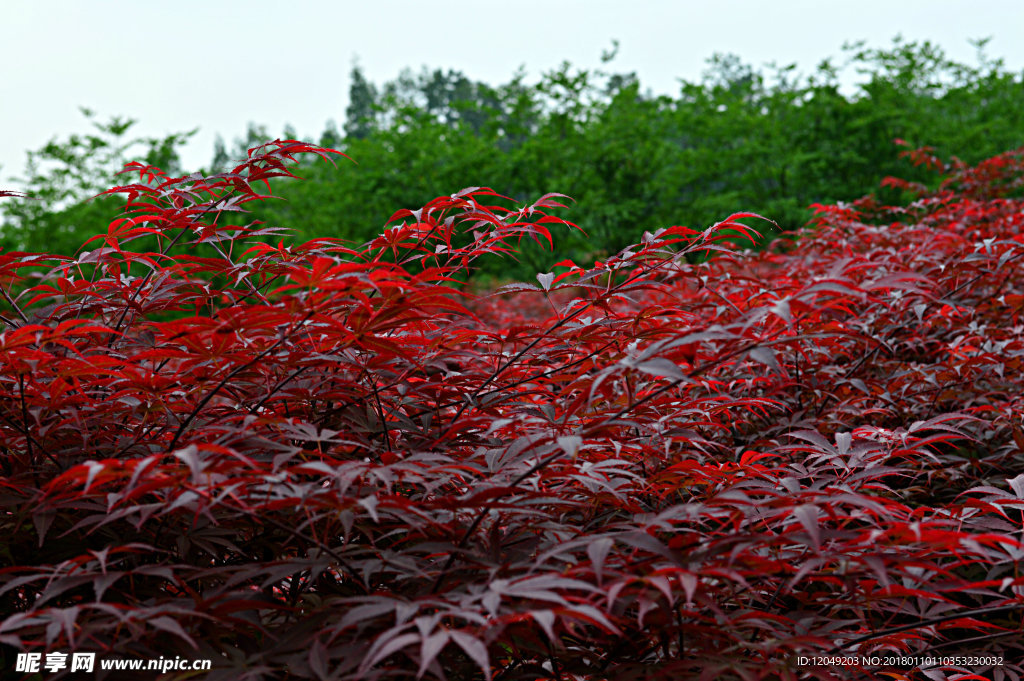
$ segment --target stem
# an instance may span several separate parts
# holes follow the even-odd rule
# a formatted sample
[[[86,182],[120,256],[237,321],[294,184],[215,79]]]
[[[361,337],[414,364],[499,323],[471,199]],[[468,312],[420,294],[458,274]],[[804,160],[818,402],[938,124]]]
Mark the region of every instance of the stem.
[[[998,614],[1020,610],[1024,610],[1024,603],[1017,603],[1008,605],[977,609],[955,614],[945,615],[887,629],[853,639],[845,643],[832,648],[825,654],[833,655],[853,646],[890,635],[945,622],[961,619],[970,618],[980,615]]]
[[[29,320],[25,314],[4,288],[0,285],[0,293],[7,302],[8,302],[24,323],[28,323]],[[9,326],[15,327],[16,325],[5,319],[3,320],[8,323]]]
[[[453,416],[447,429],[439,435],[439,439],[445,439],[454,427],[456,422],[470,405],[477,401],[483,389],[540,343],[545,340],[554,332],[591,308],[596,304],[596,299],[588,302],[569,315],[557,321],[510,359],[503,365],[498,367],[473,393],[464,400],[457,411]],[[648,270],[644,270],[613,287],[610,286],[611,278],[606,294],[616,291],[647,276],[651,272],[676,259],[680,254],[675,254],[662,259]],[[613,276],[615,271],[609,270],[609,277]]]
[[[238,374],[258,363],[288,339],[287,334],[251,360],[229,372],[218,384],[213,390],[209,391],[195,408],[191,412],[178,429],[174,437],[165,451],[171,451],[175,446],[187,428],[209,401]],[[300,326],[315,313],[311,310],[296,325]]]
[[[125,305],[120,317],[108,342],[109,348],[124,323],[132,304],[136,299],[155,272],[155,268],[151,268],[146,274]],[[190,229],[196,220],[192,220],[188,225],[182,226],[178,234],[158,253],[163,257]],[[198,220],[234,195],[227,193],[203,209],[196,219]],[[97,262],[97,272],[99,267]]]
[[[636,407],[678,386],[683,380],[675,379],[664,386],[646,395],[642,398],[628,405],[612,416],[603,419],[584,428],[578,428],[574,434],[584,437],[614,422],[631,411]],[[762,340],[740,348],[714,360],[707,362],[687,373],[686,380],[695,377],[734,357],[760,346],[772,345],[772,340]],[[512,489],[559,458],[565,455],[560,449],[542,459],[514,479],[506,488]],[[495,503],[505,495],[491,500],[480,510],[472,523],[463,534],[456,547],[461,550],[478,528]],[[456,553],[452,551],[431,589],[431,594],[436,594],[455,561]],[[787,329],[780,329],[772,335],[777,336]],[[796,336],[785,339],[788,341],[802,336]]]

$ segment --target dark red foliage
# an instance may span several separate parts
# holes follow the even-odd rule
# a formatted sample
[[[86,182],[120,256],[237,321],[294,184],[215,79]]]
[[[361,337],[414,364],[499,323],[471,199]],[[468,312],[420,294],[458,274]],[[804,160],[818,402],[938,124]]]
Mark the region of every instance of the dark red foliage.
[[[587,270],[565,260],[530,283],[475,296],[462,282],[476,257],[512,252],[523,236],[549,242],[558,194],[522,208],[486,189],[472,188],[395,215],[383,235],[356,249],[325,239],[298,245],[270,244],[273,227],[221,225],[218,216],[262,197],[298,154],[330,152],[291,140],[261,146],[229,174],[172,178],[136,163],[139,183],[111,189],[129,200],[125,211],[75,259],[18,253],[0,254],[4,330],[0,338],[0,643],[23,651],[90,650],[123,656],[213,658],[215,679],[710,679],[869,678],[880,670],[798,665],[798,656],[997,655],[1005,664],[959,678],[1020,678],[1024,580],[1019,568],[1024,490],[1021,376],[1024,353],[1022,152],[1007,153],[975,167],[947,166],[919,151],[916,158],[947,174],[939,191],[888,181],[918,196],[906,206],[819,206],[815,225],[784,253],[739,251],[751,214],[737,214],[706,230],[667,228]],[[967,672],[938,661],[917,675],[938,680]]]

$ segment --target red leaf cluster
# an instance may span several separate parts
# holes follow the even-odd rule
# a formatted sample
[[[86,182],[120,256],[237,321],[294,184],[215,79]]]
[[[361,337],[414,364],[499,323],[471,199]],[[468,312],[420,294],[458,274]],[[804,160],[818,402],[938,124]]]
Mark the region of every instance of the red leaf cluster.
[[[220,215],[269,196],[269,179],[286,176],[297,154],[331,152],[291,140],[261,146],[227,174],[174,178],[137,164],[140,182],[109,190],[127,196],[126,211],[74,259],[19,253],[0,254],[0,287],[7,302],[0,339],[0,643],[23,651],[92,650],[113,655],[213,658],[216,678],[764,679],[912,673],[872,659],[917,655],[928,679],[968,672],[955,655],[977,655],[974,673],[1016,679],[1020,670],[1024,578],[1019,571],[1024,495],[1021,372],[1024,355],[1022,152],[1008,153],[974,167],[921,160],[947,174],[937,192],[918,187],[910,205],[819,206],[815,223],[786,253],[740,251],[752,214],[741,212],[705,230],[667,228],[589,269],[564,260],[537,280],[477,296],[464,282],[475,258],[512,253],[523,237],[550,243],[558,194],[524,207],[478,187],[396,214],[382,236],[356,249],[325,239],[299,245],[271,244],[276,228],[219,224]],[[801,665],[799,657],[858,657],[860,669]]]

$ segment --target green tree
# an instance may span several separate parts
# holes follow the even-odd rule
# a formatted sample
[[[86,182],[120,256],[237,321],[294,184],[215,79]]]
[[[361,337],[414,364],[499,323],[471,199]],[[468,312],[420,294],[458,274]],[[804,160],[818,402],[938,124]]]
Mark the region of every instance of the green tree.
[[[358,64],[354,64],[350,72],[349,104],[346,108],[346,117],[344,127],[346,137],[350,139],[366,139],[374,129],[378,94],[374,84],[367,81]]]
[[[360,241],[378,234],[394,205],[416,208],[437,194],[483,184],[524,203],[554,189],[577,199],[567,216],[585,228],[589,236],[559,235],[557,257],[537,247],[524,248],[520,267],[494,263],[494,273],[528,278],[563,256],[589,260],[613,252],[653,230],[676,223],[702,228],[740,209],[768,215],[786,229],[800,227],[810,216],[810,203],[849,200],[877,188],[887,174],[928,179],[899,156],[895,138],[936,146],[941,155],[959,154],[971,162],[1023,144],[1021,79],[979,52],[978,65],[955,64],[933,45],[896,40],[889,48],[867,49],[862,45],[845,46],[843,63],[825,60],[809,75],[800,74],[793,65],[756,68],[733,55],[713,54],[700,81],[682,83],[676,96],[654,97],[643,92],[636,74],[610,72],[615,51],[605,54],[605,66],[595,70],[577,69],[566,62],[529,85],[521,69],[509,82],[491,88],[453,70],[408,70],[379,87],[354,73],[343,149],[359,164],[309,168],[311,182],[281,192],[289,201],[265,208],[268,221],[301,225],[301,237],[338,236]],[[862,78],[852,95],[840,92],[840,76],[854,68]]]
[[[873,190],[892,200],[878,184],[889,174],[927,183],[934,179],[898,156],[897,137],[914,146],[932,145],[940,157],[958,156],[970,164],[1024,144],[1024,78],[985,54],[985,41],[978,41],[974,64],[952,61],[935,44],[897,39],[888,47],[870,48],[861,43],[844,46],[841,60],[826,59],[806,75],[791,65],[755,67],[730,54],[713,54],[701,79],[681,82],[676,94],[656,97],[643,91],[637,74],[614,72],[617,45],[603,55],[600,69],[579,69],[566,62],[530,83],[522,67],[505,83],[489,86],[455,70],[404,70],[395,79],[379,85],[369,81],[357,63],[352,68],[348,104],[341,130],[331,121],[320,136],[321,143],[345,151],[356,163],[302,165],[303,183],[279,183],[279,201],[262,204],[251,214],[231,218],[294,228],[295,238],[336,237],[362,242],[379,234],[397,206],[417,209],[436,195],[484,185],[525,204],[552,190],[576,199],[565,215],[588,232],[556,235],[557,256],[537,246],[524,247],[518,267],[506,260],[479,261],[493,275],[528,278],[566,256],[585,263],[641,239],[643,233],[678,223],[701,229],[736,211],[753,211],[775,219],[783,229],[798,228],[810,218],[809,204],[851,200]],[[99,169],[117,164],[103,157],[118,145],[115,126],[92,142],[83,139],[52,147],[50,173],[35,173],[34,193],[63,198],[46,202],[19,202],[4,227],[5,244],[70,247],[77,242],[86,214],[57,214],[108,183]],[[219,139],[211,167],[218,170],[270,137],[266,129],[252,124],[229,153]],[[860,77],[852,93],[839,87],[851,69]],[[149,149],[168,156],[174,143]],[[66,185],[75,176],[87,185]]]
[[[136,160],[160,167],[170,174],[182,174],[178,150],[196,131],[173,134],[163,138],[130,137],[129,132],[136,121],[115,116],[106,122],[98,121],[93,111],[83,108],[82,112],[94,130],[87,134],[73,134],[63,141],[53,139],[39,150],[27,152],[25,177],[15,179],[32,200],[5,201],[0,207],[3,212],[3,224],[0,230],[0,246],[6,250],[44,251],[61,254],[72,254],[90,237],[105,230],[110,220],[118,213],[124,199],[117,197],[92,197],[116,184],[124,184],[126,180],[117,176],[127,161]]]

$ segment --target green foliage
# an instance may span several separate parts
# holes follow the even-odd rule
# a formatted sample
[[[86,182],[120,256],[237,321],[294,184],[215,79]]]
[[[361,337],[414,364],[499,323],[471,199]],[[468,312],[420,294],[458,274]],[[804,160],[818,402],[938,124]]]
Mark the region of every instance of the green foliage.
[[[6,202],[3,206],[3,225],[0,231],[0,247],[7,251],[18,250],[72,254],[92,235],[105,230],[110,216],[118,212],[123,200],[114,196],[91,198],[118,182],[116,176],[128,161],[137,160],[160,167],[173,176],[182,172],[177,151],[196,131],[173,134],[163,138],[129,138],[128,134],[136,120],[115,117],[104,123],[96,119],[94,112],[82,107],[82,112],[95,131],[84,135],[73,134],[64,141],[52,140],[39,150],[28,153],[25,176],[19,180],[30,199]]]
[[[868,49],[862,44],[846,45],[841,67],[826,59],[808,76],[791,66],[769,66],[762,72],[730,55],[714,55],[700,82],[682,82],[676,97],[643,93],[637,75],[575,69],[567,63],[529,86],[521,71],[508,83],[494,88],[470,81],[458,71],[408,72],[378,88],[355,66],[343,149],[359,166],[309,168],[307,183],[286,187],[283,201],[262,208],[258,216],[274,224],[297,224],[291,217],[303,215],[302,237],[335,236],[361,241],[382,230],[393,206],[419,207],[437,192],[482,185],[526,203],[550,188],[572,195],[577,202],[565,216],[586,227],[588,236],[566,234],[557,257],[534,245],[523,249],[520,267],[501,263],[491,274],[528,278],[563,256],[585,261],[614,253],[646,232],[677,223],[703,228],[737,207],[772,216],[784,230],[796,230],[810,219],[809,204],[851,200],[874,189],[890,174],[928,183],[930,177],[893,153],[897,139],[971,162],[1024,144],[1024,85],[1020,75],[1007,72],[1001,61],[988,59],[981,40],[975,65],[956,63],[931,43],[906,42],[897,38],[889,49]],[[861,78],[854,92],[842,93],[839,76],[852,68]]]
[[[349,103],[343,124],[328,123],[319,143],[345,151],[356,163],[300,168],[307,182],[282,182],[279,201],[262,204],[250,215],[233,216],[240,224],[255,220],[297,227],[296,239],[337,237],[361,243],[381,232],[396,207],[416,208],[437,195],[483,185],[525,204],[552,189],[574,197],[576,203],[562,216],[586,227],[587,234],[563,234],[557,256],[532,243],[523,243],[519,263],[484,263],[486,275],[527,279],[565,257],[584,263],[602,258],[660,228],[676,224],[702,228],[738,208],[770,216],[785,230],[796,230],[810,219],[809,204],[852,200],[879,187],[885,176],[898,176],[927,184],[932,178],[893,153],[896,139],[971,163],[1024,144],[1024,78],[987,56],[980,40],[974,65],[952,61],[935,44],[897,39],[888,48],[869,48],[861,43],[844,46],[841,64],[827,59],[808,75],[791,66],[753,67],[733,55],[714,55],[698,82],[682,81],[675,96],[655,96],[643,90],[636,74],[611,72],[615,50],[603,54],[603,68],[583,71],[566,63],[529,84],[522,69],[506,83],[494,86],[472,80],[457,70],[403,71],[395,80],[379,85],[369,81],[357,64],[352,67]],[[9,202],[3,245],[63,252],[96,231],[97,215],[110,213],[83,203],[57,209],[48,194],[65,179],[58,171],[39,176],[32,171],[26,190],[45,199],[40,202]],[[107,183],[95,169],[112,170],[117,126],[105,128],[101,146],[91,150],[86,139],[51,144],[36,156],[55,160],[88,180],[60,198],[82,198]],[[220,140],[210,169],[221,170],[250,147],[271,138],[265,129],[252,125],[230,154]],[[839,86],[844,72],[858,74],[858,85],[849,93]],[[882,188],[881,200],[899,201],[898,188]]]

